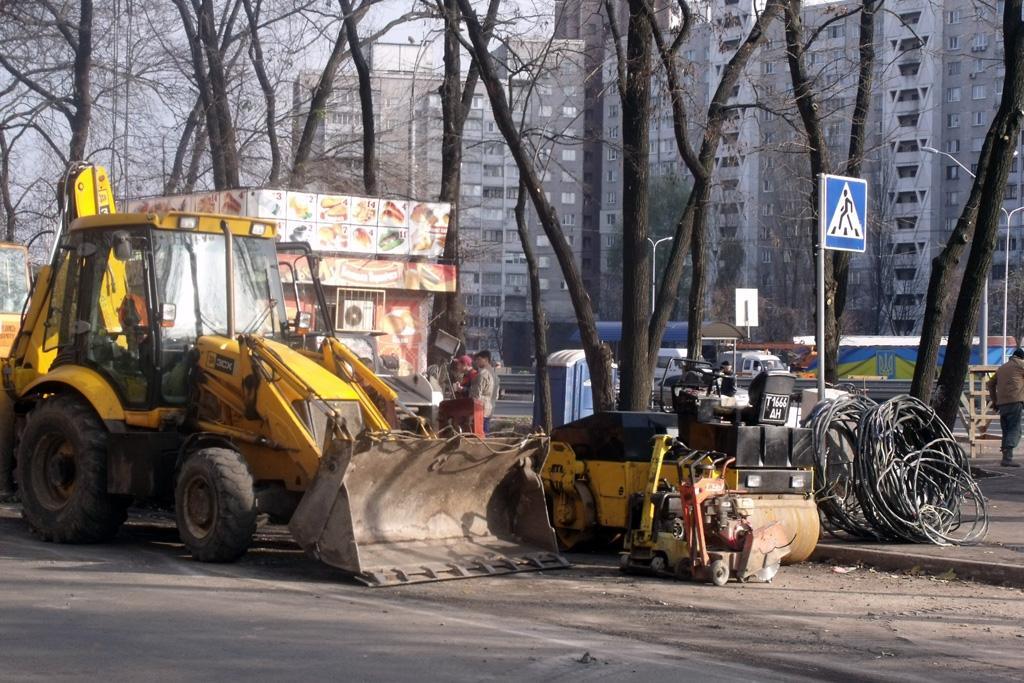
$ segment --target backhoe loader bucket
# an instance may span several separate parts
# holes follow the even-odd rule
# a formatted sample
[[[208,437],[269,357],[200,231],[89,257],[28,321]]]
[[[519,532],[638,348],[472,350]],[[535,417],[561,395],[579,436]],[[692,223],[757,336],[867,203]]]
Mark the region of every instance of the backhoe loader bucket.
[[[327,564],[342,569],[370,587],[501,574],[514,572],[567,567],[569,563],[558,554],[554,532],[548,519],[542,483],[537,472],[547,454],[549,440],[545,437],[483,439],[469,435],[458,435],[448,439],[390,435],[356,440],[334,439],[326,446],[317,476],[302,499],[289,525],[292,535],[303,549]]]

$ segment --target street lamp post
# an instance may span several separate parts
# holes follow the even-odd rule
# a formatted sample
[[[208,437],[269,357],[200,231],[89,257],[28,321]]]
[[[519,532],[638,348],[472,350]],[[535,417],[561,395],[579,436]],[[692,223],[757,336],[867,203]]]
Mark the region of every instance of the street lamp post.
[[[656,287],[656,252],[657,246],[666,241],[672,240],[673,236],[669,236],[656,240],[658,241],[653,240],[649,237],[646,238],[652,247],[652,266],[651,277],[652,281],[651,308],[652,317],[655,311]]]
[[[989,304],[988,300],[989,290],[989,274],[986,272],[984,280],[980,341],[981,351],[980,356],[981,364],[988,364],[988,332]],[[972,179],[976,178],[976,174],[951,154],[924,145],[921,150],[925,152],[946,157],[967,173]],[[1006,349],[1008,279],[1004,277],[1003,344],[1003,358],[1005,361]],[[1001,206],[1000,209],[1007,220],[1007,233],[1006,244],[1007,248],[1004,275],[1008,275],[1009,243],[1009,227],[1011,215],[1024,208],[1020,207],[1009,213]],[[1016,149],[1013,154],[1017,157]]]
[[[1010,233],[1012,218],[1013,215],[1024,210],[1024,206],[1016,208],[1009,212],[1004,209],[1001,210],[1006,217],[1006,234],[1004,260],[1004,285],[1003,308],[1002,331],[1002,350],[1001,363],[1006,361],[1007,341],[1007,323],[1008,301],[1008,276],[1010,252]],[[987,365],[987,356],[983,363]]]

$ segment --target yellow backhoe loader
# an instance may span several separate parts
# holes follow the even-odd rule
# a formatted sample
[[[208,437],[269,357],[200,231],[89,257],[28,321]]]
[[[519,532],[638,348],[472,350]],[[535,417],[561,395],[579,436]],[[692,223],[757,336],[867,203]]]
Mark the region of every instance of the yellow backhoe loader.
[[[288,524],[294,538],[306,552],[372,586],[564,567],[547,515],[538,471],[549,449],[546,437],[481,439],[459,434],[439,438],[397,430],[378,404],[387,403],[387,390],[340,344],[307,350],[301,319],[286,319],[275,245],[276,225],[255,219],[187,213],[117,214],[104,170],[81,165],[68,172],[63,222],[51,264],[38,273],[24,320],[3,370],[3,383],[14,404],[18,481],[25,519],[41,538],[60,542],[99,542],[116,534],[132,499],[173,501],[180,538],[195,559],[215,562],[235,560],[249,548],[260,513]]]

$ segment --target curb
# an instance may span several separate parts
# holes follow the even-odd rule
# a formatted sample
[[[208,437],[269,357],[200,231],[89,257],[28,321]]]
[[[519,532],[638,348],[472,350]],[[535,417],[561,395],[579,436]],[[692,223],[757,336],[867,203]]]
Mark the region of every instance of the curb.
[[[859,563],[891,571],[905,571],[917,568],[935,576],[952,569],[957,578],[996,585],[1009,585],[1017,587],[1024,587],[1024,565],[990,562],[956,558],[945,558],[907,552],[905,545],[893,551],[859,547],[847,544],[822,543],[818,545],[810,557],[810,561],[831,561],[848,564]]]

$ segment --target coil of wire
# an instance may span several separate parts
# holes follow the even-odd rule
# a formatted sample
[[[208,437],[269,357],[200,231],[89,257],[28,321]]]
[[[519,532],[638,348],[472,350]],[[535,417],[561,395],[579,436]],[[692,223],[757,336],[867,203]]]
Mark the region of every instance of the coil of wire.
[[[857,447],[858,425],[865,412],[878,405],[869,398],[853,394],[848,394],[817,404],[805,423],[812,431],[812,443],[816,455],[815,466],[816,497],[825,531],[834,535],[840,531],[858,538],[877,539],[881,537],[865,517],[856,491],[854,471],[854,461]]]
[[[971,544],[983,539],[989,525],[985,499],[971,473],[967,457],[948,428],[929,406],[914,398],[903,394],[864,412],[858,428],[857,455],[853,461],[857,496],[866,519],[877,533],[889,539],[949,545]]]

